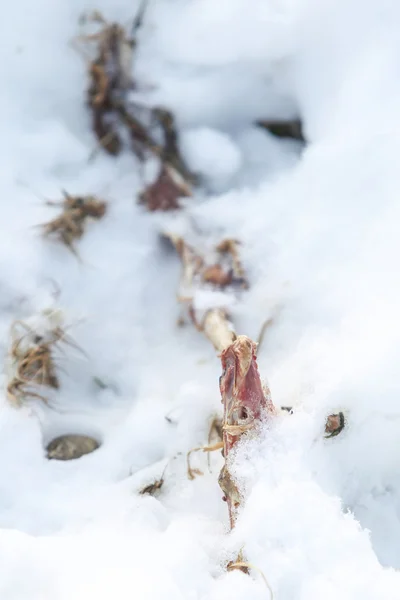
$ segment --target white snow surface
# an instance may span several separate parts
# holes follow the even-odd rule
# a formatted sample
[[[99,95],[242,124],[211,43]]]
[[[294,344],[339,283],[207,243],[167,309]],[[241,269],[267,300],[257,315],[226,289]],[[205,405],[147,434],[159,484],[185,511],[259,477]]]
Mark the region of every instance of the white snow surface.
[[[239,239],[251,286],[230,308],[237,331],[255,339],[264,320],[274,317],[259,353],[259,368],[277,406],[294,406],[294,414],[283,413],[237,450],[236,471],[247,496],[235,530],[229,534],[227,512],[217,480],[223,457],[211,455],[211,473],[203,453],[192,462],[206,474],[189,482],[186,473],[185,452],[206,442],[211,418],[222,411],[218,385],[220,363],[208,341],[191,327],[178,328],[176,295],[180,268],[178,257],[160,244],[158,232],[175,222],[170,215],[148,214],[135,203],[140,184],[138,165],[128,150],[115,160],[101,153],[87,162],[95,143],[84,103],[86,63],[70,46],[83,10],[101,9],[108,19],[128,23],[139,5],[135,0],[16,0],[3,6],[0,115],[3,142],[1,146],[0,324],[2,353],[6,357],[10,324],[54,305],[52,278],[62,290],[58,301],[73,336],[88,358],[69,348],[62,362],[61,387],[49,409],[36,402],[16,411],[3,398],[0,415],[0,597],[4,600],[180,600],[262,600],[270,594],[259,573],[226,572],[224,565],[243,548],[247,559],[265,574],[276,600],[400,600],[400,431],[399,206],[400,4],[387,0],[150,0],[134,70],[147,103],[165,105],[175,112],[185,149],[206,179],[203,193],[185,203],[179,226],[195,222],[206,238],[229,236]],[[41,238],[35,226],[56,214],[42,198],[59,199],[62,188],[72,193],[99,193],[110,203],[106,218],[90,225],[79,245],[83,265],[62,246]],[[70,462],[47,461],[44,445],[57,434],[82,432],[100,438],[103,446],[92,454]],[[258,118],[291,117],[300,112],[309,144],[303,152],[294,141],[278,139],[251,125]],[[327,440],[323,437],[326,415],[341,409],[348,424],[340,436]],[[160,476],[166,466],[165,483],[158,498],[137,493]],[[110,384],[105,391],[92,384],[96,376]]]

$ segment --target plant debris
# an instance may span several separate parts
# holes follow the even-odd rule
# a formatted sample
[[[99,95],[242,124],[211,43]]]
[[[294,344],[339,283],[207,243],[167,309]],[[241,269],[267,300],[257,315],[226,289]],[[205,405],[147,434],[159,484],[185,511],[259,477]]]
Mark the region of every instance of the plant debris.
[[[47,404],[48,400],[41,392],[41,388],[46,387],[59,390],[59,380],[57,374],[54,349],[60,342],[77,347],[66,334],[61,322],[60,314],[56,312],[45,311],[42,315],[43,319],[42,326],[35,328],[25,322],[18,320],[11,325],[11,345],[8,358],[8,374],[7,397],[11,404],[16,407],[22,406],[24,400],[31,398],[39,399]]]
[[[71,434],[67,434],[58,437],[51,441],[46,448],[47,452],[47,458],[50,459],[62,460],[64,461],[77,459],[84,455],[91,453],[100,447],[100,445],[98,441],[91,437],[83,435]]]
[[[169,165],[163,165],[155,182],[149,185],[139,196],[139,202],[145,205],[150,212],[159,210],[164,211],[179,209],[180,207],[179,199],[183,197],[187,197],[191,195],[191,189],[177,171],[173,170]]]
[[[157,480],[141,489],[139,493],[142,495],[147,495],[156,496],[159,490],[160,490],[164,483],[164,479],[162,478],[158,480]]]
[[[145,495],[158,496],[161,489],[164,484],[164,480],[165,474],[166,471],[170,461],[168,461],[159,479],[156,479],[151,483],[142,488],[139,492],[140,495]]]
[[[134,88],[131,76],[133,53],[136,44],[135,35],[142,22],[145,5],[144,2],[135,22],[131,36],[127,35],[123,27],[116,23],[108,23],[98,10],[81,20],[81,21],[100,24],[100,30],[93,34],[78,36],[74,41],[85,41],[85,53],[86,58],[88,44],[93,41],[96,45],[95,56],[88,63],[89,86],[87,93],[87,102],[92,118],[92,129],[98,140],[100,145],[105,151],[114,156],[119,154],[122,149],[122,139],[118,129],[118,117],[116,104],[123,101],[123,94]]]
[[[234,294],[239,290],[248,289],[249,286],[245,272],[240,260],[238,250],[239,242],[232,239],[225,239],[218,244],[206,255],[187,243],[182,236],[166,233],[162,236],[173,244],[181,259],[182,267],[178,297],[178,301],[182,304],[183,310],[178,322],[181,326],[185,321],[187,316],[195,326],[197,330],[203,332],[213,344],[217,351],[220,351],[234,341],[235,335],[227,310],[220,306],[212,307],[204,311],[195,310],[195,298],[198,291],[224,292]]]
[[[129,95],[138,87],[133,78],[132,69],[134,51],[137,47],[137,34],[143,22],[147,2],[144,0],[129,35],[119,23],[108,23],[100,13],[96,12],[85,20],[100,24],[100,31],[91,35],[78,36],[75,41],[84,41],[87,45],[91,42],[95,43],[94,57],[89,60],[88,72],[90,81],[87,93],[87,104],[92,116],[92,128],[100,146],[108,153],[115,156],[120,153],[123,147],[123,133],[127,134],[131,141],[131,149],[142,163],[148,153],[160,161],[157,177],[139,196],[139,202],[146,205],[149,211],[161,210],[165,211],[180,208],[178,198],[192,196],[192,187],[198,180],[187,167],[179,151],[178,138],[174,117],[171,112],[162,107],[146,108],[133,103]],[[148,125],[144,124],[143,113],[147,114]]]
[[[106,211],[106,203],[92,195],[84,196],[72,196],[63,190],[64,200],[60,202],[46,202],[51,206],[62,206],[62,214],[47,223],[39,226],[43,228],[43,236],[55,235],[57,239],[67,247],[75,256],[79,257],[74,245],[75,241],[81,238],[85,230],[86,221],[89,219],[99,219],[103,217]]]
[[[231,475],[229,465],[230,453],[243,434],[251,432],[263,416],[275,415],[276,411],[271,399],[269,389],[261,383],[256,360],[256,344],[246,336],[241,335],[228,347],[221,352],[222,373],[219,383],[222,401],[224,407],[223,428],[223,443],[225,464],[221,471],[219,478],[219,484],[224,494],[224,499],[228,505],[231,528],[234,527],[239,509],[242,501],[241,495]]]
[[[325,438],[330,438],[339,435],[345,426],[345,418],[343,412],[338,412],[340,413],[329,415],[327,418],[325,429],[325,434],[326,432]]]

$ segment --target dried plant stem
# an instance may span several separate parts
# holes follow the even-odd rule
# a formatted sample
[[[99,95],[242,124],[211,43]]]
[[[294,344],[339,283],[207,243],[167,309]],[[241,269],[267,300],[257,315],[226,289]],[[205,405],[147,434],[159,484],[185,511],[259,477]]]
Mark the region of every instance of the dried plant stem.
[[[272,403],[268,387],[262,385],[259,374],[256,359],[256,351],[257,345],[249,338],[245,336],[237,336],[234,342],[223,350],[221,354],[221,360],[223,372],[220,378],[220,387],[222,402],[224,407],[223,428],[223,451],[225,462],[219,477],[219,484],[224,494],[223,499],[227,502],[231,529],[234,528],[243,499],[242,495],[231,472],[230,454],[243,435],[248,434],[255,430],[257,423],[268,416],[275,414],[275,409]],[[237,569],[249,575],[249,569],[255,569],[260,572],[272,598],[274,594],[263,573],[244,559],[241,551],[236,561],[228,563],[227,570]]]
[[[207,338],[210,340],[217,352],[221,352],[233,343],[236,338],[236,335],[233,329],[232,323],[229,321],[227,313],[223,310],[218,308],[209,310],[206,314],[202,324],[202,329]]]
[[[235,294],[235,285],[242,288],[247,287],[247,283],[244,270],[240,262],[237,250],[237,242],[230,239],[224,240],[211,250],[214,254],[215,262],[207,261],[206,257],[186,242],[184,238],[176,234],[165,233],[163,237],[172,243],[180,257],[182,266],[178,296],[178,301],[187,307],[188,316],[198,331],[203,332],[213,345],[217,352],[221,352],[236,340],[236,335],[227,310],[219,306],[211,307],[200,316],[195,307],[196,292],[203,290],[219,291],[223,290],[230,294]]]
[[[231,529],[234,528],[243,499],[242,495],[231,472],[231,451],[237,444],[243,435],[254,432],[257,425],[263,419],[276,413],[271,400],[269,389],[262,385],[256,361],[256,345],[249,337],[240,335],[234,342],[222,351],[221,360],[223,372],[220,378],[220,391],[224,409],[223,424],[223,449],[225,462],[219,477],[219,484],[224,494],[223,499],[227,502]],[[244,568],[247,564],[240,556],[232,568]]]

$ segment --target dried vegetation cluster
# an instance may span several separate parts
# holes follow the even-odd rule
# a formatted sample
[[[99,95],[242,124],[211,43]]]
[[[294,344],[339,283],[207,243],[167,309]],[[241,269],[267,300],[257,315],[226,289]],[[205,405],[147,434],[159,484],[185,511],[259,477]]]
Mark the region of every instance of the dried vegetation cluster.
[[[87,61],[89,82],[87,94],[87,103],[91,116],[92,128],[100,147],[112,156],[118,155],[127,144],[141,163],[150,155],[160,163],[155,181],[145,187],[138,199],[149,211],[179,209],[179,198],[191,196],[197,178],[189,170],[179,151],[178,136],[174,118],[171,112],[161,107],[149,108],[133,102],[131,93],[137,90],[138,86],[133,76],[133,63],[138,44],[137,37],[143,22],[147,2],[143,1],[130,33],[117,23],[108,23],[99,12],[84,18],[84,24],[95,23],[99,30],[92,34],[84,34],[76,38],[75,43]]]
[[[44,394],[45,388],[56,390],[60,388],[59,379],[57,373],[57,362],[56,351],[63,344],[68,344],[77,347],[67,335],[63,326],[61,312],[46,311],[40,316],[40,320],[33,324],[18,320],[12,324],[10,334],[10,346],[7,364],[7,397],[13,406],[21,406],[26,399],[35,398],[47,403],[48,399]]]
[[[162,237],[172,244],[181,259],[181,276],[177,297],[182,309],[178,322],[181,326],[188,320],[193,323],[197,330],[204,333],[217,350],[222,350],[227,343],[231,343],[234,339],[233,328],[227,306],[221,305],[221,296],[217,295],[213,301],[212,292],[224,292],[227,305],[230,297],[234,297],[243,290],[248,289],[249,285],[247,277],[239,255],[240,242],[233,239],[224,239],[212,247],[206,247],[201,250],[188,243],[183,237],[169,233],[164,233]],[[208,306],[204,308],[199,297],[206,292]]]

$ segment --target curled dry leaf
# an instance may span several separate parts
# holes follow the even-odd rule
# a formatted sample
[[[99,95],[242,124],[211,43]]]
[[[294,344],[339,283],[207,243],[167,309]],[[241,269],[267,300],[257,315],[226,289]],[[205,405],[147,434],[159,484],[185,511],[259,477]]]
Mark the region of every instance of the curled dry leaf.
[[[341,433],[345,426],[345,418],[343,412],[338,412],[340,413],[329,415],[327,418],[325,429],[325,433],[326,433],[325,437],[328,438],[334,437]]]
[[[160,210],[165,211],[180,209],[179,198],[191,196],[191,190],[187,183],[176,170],[164,164],[161,169],[158,177],[155,182],[148,186],[146,190],[139,195],[139,202],[146,205],[147,209],[152,212]]]

